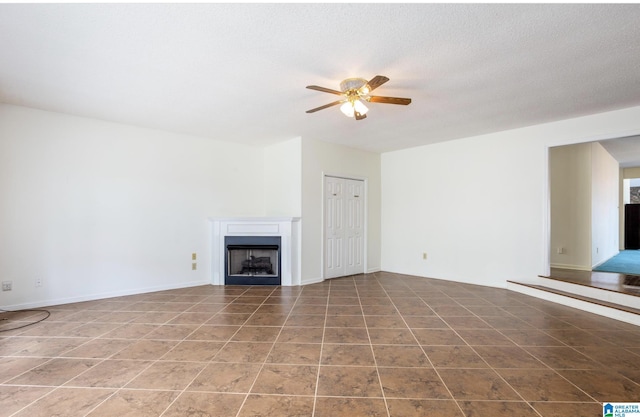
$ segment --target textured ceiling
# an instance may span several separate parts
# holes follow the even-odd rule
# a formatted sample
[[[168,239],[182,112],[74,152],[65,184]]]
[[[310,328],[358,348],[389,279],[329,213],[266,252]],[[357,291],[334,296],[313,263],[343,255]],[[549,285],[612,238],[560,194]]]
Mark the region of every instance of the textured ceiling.
[[[0,101],[7,103],[106,120],[251,144],[268,144],[301,136],[334,142],[377,152],[393,150],[640,105],[640,4],[217,4],[77,4],[0,4]],[[310,83],[338,90],[341,79],[355,76],[369,79],[380,73],[392,79],[375,93],[414,99],[410,106],[371,104],[367,120],[346,119],[336,106],[310,115],[304,111],[336,100],[336,96],[306,89]]]
[[[620,167],[624,168],[640,166],[640,136],[633,136],[613,140],[609,140],[600,142],[607,151],[610,154],[620,163]]]

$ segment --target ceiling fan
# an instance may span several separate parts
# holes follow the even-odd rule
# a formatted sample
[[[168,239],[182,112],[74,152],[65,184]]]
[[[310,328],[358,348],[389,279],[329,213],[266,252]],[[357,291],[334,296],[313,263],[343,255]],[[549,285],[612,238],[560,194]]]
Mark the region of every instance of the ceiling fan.
[[[340,84],[340,91],[313,85],[308,86],[305,88],[333,94],[343,96],[340,100],[309,110],[305,113],[312,113],[330,107],[343,103],[339,109],[348,117],[355,117],[355,121],[365,119],[368,108],[364,105],[363,101],[370,102],[403,105],[407,105],[411,103],[411,98],[403,98],[376,96],[370,95],[371,92],[389,80],[389,78],[381,75],[377,75],[369,81],[362,78],[350,78],[343,80]]]

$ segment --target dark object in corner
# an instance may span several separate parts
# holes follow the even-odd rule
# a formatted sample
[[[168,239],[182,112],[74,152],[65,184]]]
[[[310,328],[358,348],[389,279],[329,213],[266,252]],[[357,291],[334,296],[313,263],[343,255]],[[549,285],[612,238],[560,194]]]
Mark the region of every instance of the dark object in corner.
[[[640,249],[640,204],[625,204],[625,231],[624,235],[625,241],[625,249]]]

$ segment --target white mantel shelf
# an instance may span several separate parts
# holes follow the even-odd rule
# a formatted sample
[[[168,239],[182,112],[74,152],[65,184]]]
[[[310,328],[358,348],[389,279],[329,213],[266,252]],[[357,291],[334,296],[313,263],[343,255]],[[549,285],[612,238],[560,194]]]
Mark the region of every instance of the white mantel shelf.
[[[225,272],[224,268],[225,246],[224,241],[226,236],[279,236],[281,240],[281,285],[286,286],[300,285],[301,277],[301,267],[300,263],[301,255],[300,224],[300,217],[210,217],[212,242],[212,263],[211,268],[213,285],[224,285]]]
[[[301,220],[299,217],[209,217],[209,221],[234,222],[254,222],[263,223],[286,222],[293,222]]]

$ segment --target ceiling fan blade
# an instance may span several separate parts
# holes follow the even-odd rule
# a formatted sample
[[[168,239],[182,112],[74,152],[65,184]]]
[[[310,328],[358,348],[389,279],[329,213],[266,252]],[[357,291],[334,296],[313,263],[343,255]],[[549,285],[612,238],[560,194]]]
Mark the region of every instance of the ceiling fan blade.
[[[306,111],[306,113],[312,113],[323,109],[337,105],[343,102],[345,100],[340,100],[333,102],[316,108]]]
[[[396,104],[399,105],[407,105],[411,103],[411,99],[409,98],[384,97],[382,96],[370,96],[368,101],[376,103]]]
[[[309,85],[311,86],[306,86],[306,88],[323,92],[339,95],[343,95],[343,93],[339,91],[314,85]]]
[[[390,80],[388,79],[390,78],[381,75],[377,75],[368,82],[370,89],[369,91],[373,91],[375,89]]]

